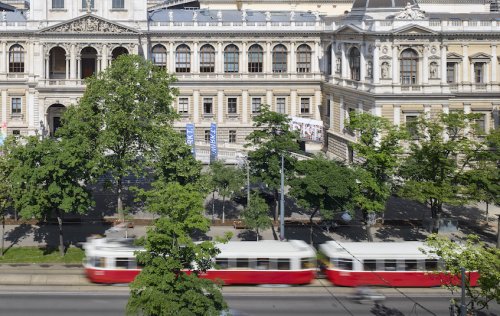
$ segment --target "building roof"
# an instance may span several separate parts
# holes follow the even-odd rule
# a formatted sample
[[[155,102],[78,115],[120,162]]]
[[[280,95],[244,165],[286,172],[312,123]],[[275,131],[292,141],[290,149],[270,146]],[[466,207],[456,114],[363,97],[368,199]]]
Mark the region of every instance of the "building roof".
[[[16,7],[10,5],[2,2],[0,2],[0,11],[15,11],[16,9]]]
[[[5,11],[0,14],[2,15],[0,18],[6,20],[4,21],[13,22],[26,22],[26,17],[22,12],[18,11],[12,11],[14,12],[9,11]],[[5,13],[5,19],[3,16]],[[0,10],[1,12],[1,8]]]

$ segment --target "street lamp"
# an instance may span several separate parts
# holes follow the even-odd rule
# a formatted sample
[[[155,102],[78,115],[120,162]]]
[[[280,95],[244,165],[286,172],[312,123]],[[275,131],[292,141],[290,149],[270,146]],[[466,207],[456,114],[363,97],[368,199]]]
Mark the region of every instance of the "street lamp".
[[[281,189],[280,208],[280,241],[284,241],[285,237],[284,232],[285,234],[284,219],[284,157],[282,153],[281,156],[281,171],[280,169],[281,176],[280,191]]]

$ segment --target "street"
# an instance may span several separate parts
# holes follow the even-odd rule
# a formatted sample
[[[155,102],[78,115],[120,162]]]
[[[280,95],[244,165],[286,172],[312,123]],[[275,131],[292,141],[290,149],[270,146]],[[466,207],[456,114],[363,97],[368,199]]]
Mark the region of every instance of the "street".
[[[418,306],[412,301],[396,293],[387,295],[387,299],[378,306],[372,303],[359,304],[349,299],[350,289],[342,289],[335,295],[335,289],[328,291],[311,290],[306,292],[293,287],[289,288],[259,289],[255,287],[233,287],[228,290],[224,289],[224,295],[231,309],[238,315],[369,315],[391,315],[395,316],[404,315],[449,315],[448,305],[449,299],[444,295],[434,295],[432,288],[427,295],[424,290],[408,295],[422,306]],[[4,288],[0,289],[0,315],[19,316],[79,315],[124,315],[128,294],[127,287],[102,287],[101,291],[96,287],[91,291],[75,287],[71,289],[52,287],[46,289],[25,287],[17,287],[10,289]],[[500,315],[500,307],[495,304],[490,307],[489,313],[477,314],[487,316]]]

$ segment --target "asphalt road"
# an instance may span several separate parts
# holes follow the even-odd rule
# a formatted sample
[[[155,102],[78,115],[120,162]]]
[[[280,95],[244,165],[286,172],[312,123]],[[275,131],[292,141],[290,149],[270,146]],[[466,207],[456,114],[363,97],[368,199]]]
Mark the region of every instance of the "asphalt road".
[[[431,294],[411,295],[422,307],[416,305],[410,300],[399,295],[389,295],[383,304],[377,306],[373,303],[359,304],[349,299],[345,293],[336,295],[327,293],[296,293],[288,289],[277,289],[276,291],[258,294],[254,289],[250,293],[244,289],[224,293],[230,308],[245,315],[357,315],[398,316],[403,315],[440,315],[449,316],[448,303],[448,298]],[[124,315],[128,294],[126,288],[111,291],[107,290],[87,291],[50,289],[46,291],[34,291],[27,288],[7,290],[0,288],[0,315],[17,316],[28,316],[87,315],[91,316],[102,315],[110,316],[115,315]],[[490,309],[490,313],[480,315],[500,315],[500,307],[496,305]]]

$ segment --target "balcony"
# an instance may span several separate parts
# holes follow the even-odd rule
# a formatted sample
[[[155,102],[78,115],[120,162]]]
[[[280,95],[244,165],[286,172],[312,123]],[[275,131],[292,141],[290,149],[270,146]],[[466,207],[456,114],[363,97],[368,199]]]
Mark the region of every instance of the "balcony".
[[[79,87],[84,88],[85,86],[85,80],[83,79],[40,79],[38,82],[38,87],[43,88],[67,87]]]

